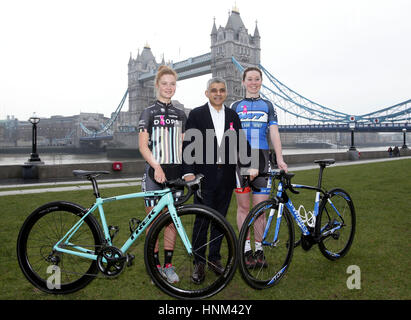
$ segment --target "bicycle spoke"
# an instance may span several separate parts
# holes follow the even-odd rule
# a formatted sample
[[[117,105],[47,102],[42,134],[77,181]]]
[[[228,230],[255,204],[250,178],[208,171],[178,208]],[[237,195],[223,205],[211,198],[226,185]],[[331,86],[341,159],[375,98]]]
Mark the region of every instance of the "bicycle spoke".
[[[171,221],[171,217],[165,217],[158,221],[155,226],[153,225],[147,240],[145,251],[145,257],[148,270],[156,284],[164,291],[173,296],[181,298],[202,298],[214,294],[223,288],[228,281],[232,278],[236,263],[235,254],[235,236],[231,229],[227,229],[225,220],[217,219],[207,211],[202,211],[192,207],[178,214],[193,248],[191,257],[188,253],[180,237],[176,238],[172,260],[172,265],[178,277],[179,282],[171,283],[165,278],[159,274],[152,258],[153,248],[158,246],[160,257],[163,250],[164,243],[169,243],[171,236],[164,235],[169,223],[166,221]],[[223,269],[230,272],[226,275],[216,275],[208,266],[217,267],[216,263],[208,259],[207,252],[210,248],[209,247],[221,242],[220,252],[221,256],[221,262]],[[202,263],[205,267],[205,279],[200,283],[193,283],[192,276],[194,269],[194,263]],[[194,230],[207,230],[208,239],[200,244],[199,232]],[[215,236],[211,236],[212,226],[220,231]],[[194,228],[195,223],[197,229]]]
[[[350,197],[346,193],[345,191],[339,189],[335,189],[330,192],[329,199],[323,203],[321,211],[318,217],[317,232],[321,234],[321,239],[319,245],[320,250],[324,256],[331,260],[335,260],[340,258],[346,254],[352,243],[355,230],[355,212],[353,204]]]
[[[77,291],[89,283],[94,277],[97,271],[95,261],[70,254],[57,251],[53,249],[55,245],[66,233],[69,227],[73,226],[81,217],[80,207],[66,203],[55,202],[44,206],[36,210],[28,217],[19,234],[17,247],[19,264],[28,280],[40,289],[46,292],[61,293],[67,293]],[[91,217],[87,217],[82,225],[71,238],[71,243],[68,247],[76,250],[74,246],[80,247],[79,243],[84,243],[83,247],[88,246],[92,248],[101,243],[101,233],[95,220]],[[54,265],[57,266],[60,272],[60,277],[59,282],[61,286],[52,289],[48,288],[47,280],[50,276],[49,267]]]
[[[244,222],[240,232],[239,242],[240,244],[240,271],[245,281],[251,286],[258,289],[266,288],[275,284],[279,281],[284,274],[291,260],[294,247],[291,243],[294,244],[294,236],[292,224],[288,211],[285,207],[280,222],[273,218],[268,226],[268,220],[264,219],[265,213],[262,209],[267,210],[276,209],[276,202],[269,200],[261,203],[252,209]],[[278,236],[275,244],[268,242],[263,242],[263,250],[258,252],[253,243],[261,241],[264,232],[266,232],[266,239],[274,239],[276,229],[278,222]],[[245,251],[245,242],[250,240],[251,251]],[[273,282],[273,277],[276,277]],[[279,273],[282,269],[284,271]]]

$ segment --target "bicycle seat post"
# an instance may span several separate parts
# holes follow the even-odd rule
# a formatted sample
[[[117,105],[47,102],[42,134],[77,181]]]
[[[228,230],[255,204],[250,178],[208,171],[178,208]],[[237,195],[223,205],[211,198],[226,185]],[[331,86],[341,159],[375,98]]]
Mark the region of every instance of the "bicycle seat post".
[[[322,179],[322,177],[323,171],[326,166],[325,164],[320,164],[320,170],[319,174],[318,183],[317,187],[320,189],[321,189]]]
[[[93,188],[93,192],[96,198],[100,198],[100,196],[97,182],[94,176],[91,175],[86,178],[91,181]]]

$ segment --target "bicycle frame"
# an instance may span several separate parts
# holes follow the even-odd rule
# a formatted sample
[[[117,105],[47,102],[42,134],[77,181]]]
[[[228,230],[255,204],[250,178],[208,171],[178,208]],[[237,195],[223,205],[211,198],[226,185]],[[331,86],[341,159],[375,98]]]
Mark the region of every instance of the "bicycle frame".
[[[93,260],[97,260],[97,255],[93,252],[80,246],[69,243],[72,237],[81,226],[88,215],[91,214],[98,209],[104,234],[105,239],[108,245],[112,245],[111,237],[109,231],[103,207],[104,203],[120,200],[132,199],[136,198],[156,196],[161,196],[161,197],[156,205],[133,232],[120,249],[122,253],[126,252],[136,240],[163,210],[167,206],[172,219],[177,231],[180,236],[189,255],[192,255],[192,247],[185,230],[178,215],[175,207],[171,189],[167,188],[166,189],[154,191],[142,192],[127,194],[106,198],[97,197],[95,203],[69,231],[65,235],[65,236],[54,245],[53,250]],[[69,246],[78,251],[63,248],[64,246]]]
[[[303,222],[299,213],[292,203],[291,199],[286,196],[284,200],[283,196],[284,190],[282,180],[278,184],[276,198],[280,200],[278,206],[278,211],[277,215],[275,231],[272,243],[265,240],[270,229],[271,223],[275,213],[275,209],[271,209],[266,226],[264,231],[262,245],[275,246],[278,239],[278,235],[281,223],[284,208],[284,204],[291,214],[293,218],[296,222],[301,231],[304,236],[312,235],[312,233]],[[316,191],[315,198],[313,214],[316,219],[318,217],[321,198],[320,197],[322,193],[327,198],[327,192],[318,187],[308,186],[304,185],[292,184],[292,187],[296,189],[306,189]],[[338,224],[336,227],[328,231],[323,235],[324,237],[333,232],[341,228],[341,225]],[[326,199],[337,214],[341,217],[340,213],[338,211],[330,199]],[[320,231],[322,232],[324,228]]]

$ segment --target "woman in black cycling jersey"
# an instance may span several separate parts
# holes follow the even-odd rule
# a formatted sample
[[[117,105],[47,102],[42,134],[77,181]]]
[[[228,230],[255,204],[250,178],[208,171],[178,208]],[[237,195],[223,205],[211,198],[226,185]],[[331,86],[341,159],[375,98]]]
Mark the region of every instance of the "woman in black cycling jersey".
[[[287,164],[284,162],[282,154],[282,147],[278,128],[277,115],[271,102],[260,97],[260,91],[262,83],[262,71],[254,66],[244,69],[242,83],[246,91],[246,95],[244,99],[234,102],[230,107],[237,112],[251,148],[259,150],[260,173],[266,173],[270,171],[273,165],[270,160],[270,148],[268,142],[268,138],[270,139],[275,153],[275,158],[278,168],[287,171]],[[240,230],[245,219],[250,209],[250,186],[244,186],[246,180],[241,175],[239,170],[237,170],[237,183],[236,194],[238,207],[237,210],[237,225]],[[257,267],[267,267],[261,243],[261,239],[255,239],[255,252],[252,251],[252,245],[248,239],[245,245],[246,266],[250,268]],[[263,201],[268,199],[271,189],[271,178],[258,176],[253,179],[250,184],[259,190],[252,192],[252,205],[254,206]],[[261,215],[254,225],[255,229],[255,238],[262,237],[265,224],[265,215]]]
[[[155,79],[155,84],[157,99],[155,103],[144,110],[141,115],[138,127],[139,133],[139,150],[146,162],[142,183],[142,191],[162,190],[164,181],[181,177],[182,149],[182,143],[186,120],[186,116],[183,110],[178,109],[172,105],[171,99],[174,95],[176,90],[177,74],[174,70],[166,66],[160,66]],[[163,276],[171,283],[179,282],[179,278],[171,264],[176,236],[176,229],[172,223],[166,229],[164,237],[164,252],[165,260],[163,266],[160,264],[158,250],[154,253],[158,269]],[[145,198],[146,211],[147,215],[155,205],[157,199],[152,197]]]

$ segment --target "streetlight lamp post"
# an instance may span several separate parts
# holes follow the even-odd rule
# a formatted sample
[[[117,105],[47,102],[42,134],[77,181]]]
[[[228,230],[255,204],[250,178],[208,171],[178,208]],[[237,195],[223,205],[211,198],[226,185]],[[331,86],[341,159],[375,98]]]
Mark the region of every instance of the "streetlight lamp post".
[[[349,151],[355,151],[357,150],[354,143],[354,136],[355,122],[350,122],[349,125],[349,127],[351,131],[351,145],[349,149]]]
[[[403,144],[402,149],[406,149],[408,148],[406,144],[406,135],[407,129],[405,128],[402,129],[403,135]]]
[[[33,164],[38,163],[42,163],[40,158],[37,152],[37,125],[40,121],[40,118],[33,115],[33,116],[29,118],[29,121],[32,125],[32,152],[29,159],[28,158],[28,162]]]
[[[352,122],[349,122],[349,128],[351,132],[351,146],[349,147],[348,154],[349,160],[358,160],[359,158],[359,153],[356,148],[355,146],[354,139],[354,133],[355,127],[356,125],[354,121],[350,121]]]

